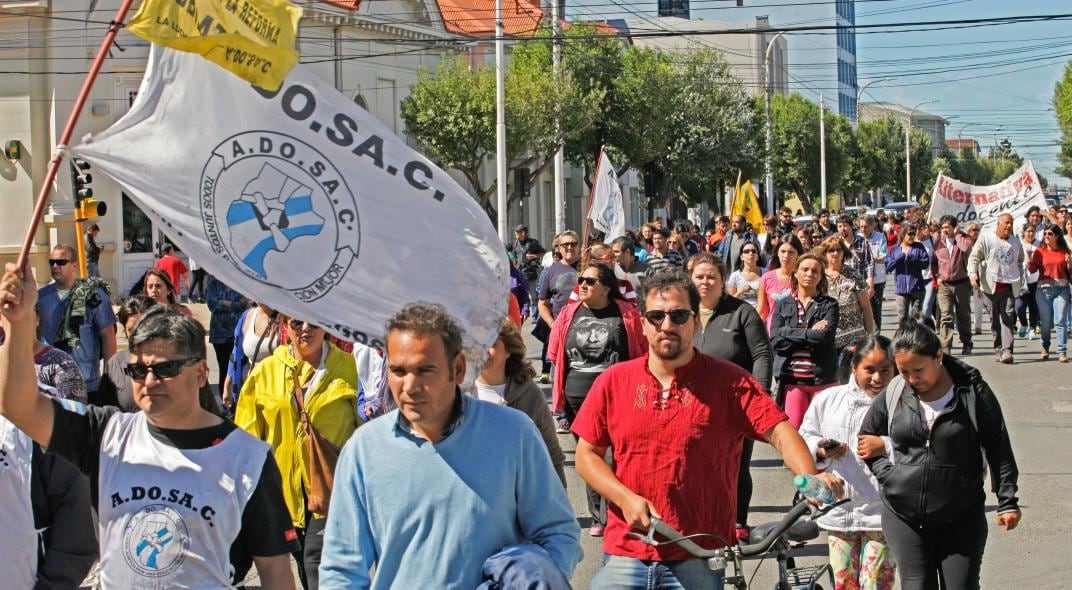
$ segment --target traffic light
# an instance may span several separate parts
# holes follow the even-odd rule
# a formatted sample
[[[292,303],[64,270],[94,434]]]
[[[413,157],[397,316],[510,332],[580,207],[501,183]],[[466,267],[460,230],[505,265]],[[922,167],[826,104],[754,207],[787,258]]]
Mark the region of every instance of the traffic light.
[[[89,186],[93,180],[90,170],[90,164],[79,158],[73,158],[72,171],[72,181],[74,189],[75,209],[75,215],[78,220],[85,220],[105,215],[107,211],[107,205],[93,198],[93,189]]]

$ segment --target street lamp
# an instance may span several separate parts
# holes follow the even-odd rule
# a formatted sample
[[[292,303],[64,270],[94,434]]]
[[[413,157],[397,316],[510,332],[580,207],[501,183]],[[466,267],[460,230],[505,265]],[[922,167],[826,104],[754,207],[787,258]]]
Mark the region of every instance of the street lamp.
[[[772,101],[773,87],[771,78],[770,57],[771,49],[775,42],[784,34],[779,31],[768,43],[765,51],[764,64],[764,70],[766,78],[766,155],[765,167],[766,177],[767,215],[774,214],[774,182],[772,158],[773,147],[772,110]]]
[[[862,95],[869,86],[873,84],[891,80],[892,78],[887,77],[885,78],[877,79],[868,82],[858,89],[856,96],[855,122],[858,126],[860,118],[859,106]]]
[[[911,166],[910,157],[911,153],[910,142],[910,134],[913,124],[914,113],[922,106],[939,102],[938,100],[931,100],[929,101],[921,102],[911,109],[905,133],[906,151],[906,200],[909,200],[912,195],[911,184]]]

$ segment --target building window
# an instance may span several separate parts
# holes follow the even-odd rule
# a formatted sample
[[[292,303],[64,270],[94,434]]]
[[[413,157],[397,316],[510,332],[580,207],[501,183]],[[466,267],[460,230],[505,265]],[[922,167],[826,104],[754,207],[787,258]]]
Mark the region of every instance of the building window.
[[[152,252],[152,224],[150,219],[133,201],[129,196],[122,193],[122,214],[124,242],[123,247],[125,253],[147,253]]]

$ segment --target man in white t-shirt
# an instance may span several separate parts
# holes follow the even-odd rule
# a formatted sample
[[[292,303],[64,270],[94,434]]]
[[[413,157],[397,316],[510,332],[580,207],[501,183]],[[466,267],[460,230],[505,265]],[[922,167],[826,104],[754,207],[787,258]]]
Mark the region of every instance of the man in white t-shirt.
[[[968,260],[968,272],[973,287],[979,288],[991,304],[991,328],[994,340],[995,361],[1012,365],[1015,322],[1014,302],[1021,289],[1021,272],[1024,262],[1024,252],[1019,238],[1013,235],[1013,215],[1005,213],[1000,216],[993,232],[982,234],[975,244]]]

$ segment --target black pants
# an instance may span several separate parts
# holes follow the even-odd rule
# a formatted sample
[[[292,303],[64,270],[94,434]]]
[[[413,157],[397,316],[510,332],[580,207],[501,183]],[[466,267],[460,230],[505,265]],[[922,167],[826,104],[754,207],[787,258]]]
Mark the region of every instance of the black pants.
[[[753,489],[753,483],[750,471],[750,462],[752,457],[754,446],[754,441],[749,438],[745,438],[743,442],[739,471],[737,487],[737,496],[736,523],[739,525],[747,525],[749,510]]]
[[[301,548],[292,554],[298,565],[298,576],[302,586],[306,590],[317,590],[319,583],[318,570],[321,560],[326,518],[316,518],[310,513],[306,513],[306,528],[297,530]]]
[[[874,293],[870,300],[874,321],[876,334],[880,332],[882,321],[882,307],[885,282],[874,284]]]
[[[893,557],[896,561],[901,590],[978,590],[980,586],[980,569],[988,531],[985,513],[981,506],[965,516],[941,526],[918,529],[906,523],[887,509],[882,513],[882,528]]]
[[[232,338],[225,342],[216,342],[212,343],[216,358],[219,371],[219,385],[218,392],[222,400],[224,383],[227,373],[227,368],[234,345],[234,339]]]
[[[188,297],[191,302],[194,301],[196,292],[196,298],[200,299],[204,298],[205,287],[204,283],[206,275],[206,271],[200,268],[192,271],[193,278],[192,283],[189,287]]]
[[[585,485],[587,502],[587,506],[593,520],[593,525],[597,525],[605,526],[607,522],[607,501],[597,492],[592,487],[586,483]],[[566,396],[565,412],[567,420],[572,424],[585,398],[572,397]],[[614,465],[612,451],[609,447],[604,458],[613,470]],[[575,440],[579,437],[574,435]]]

